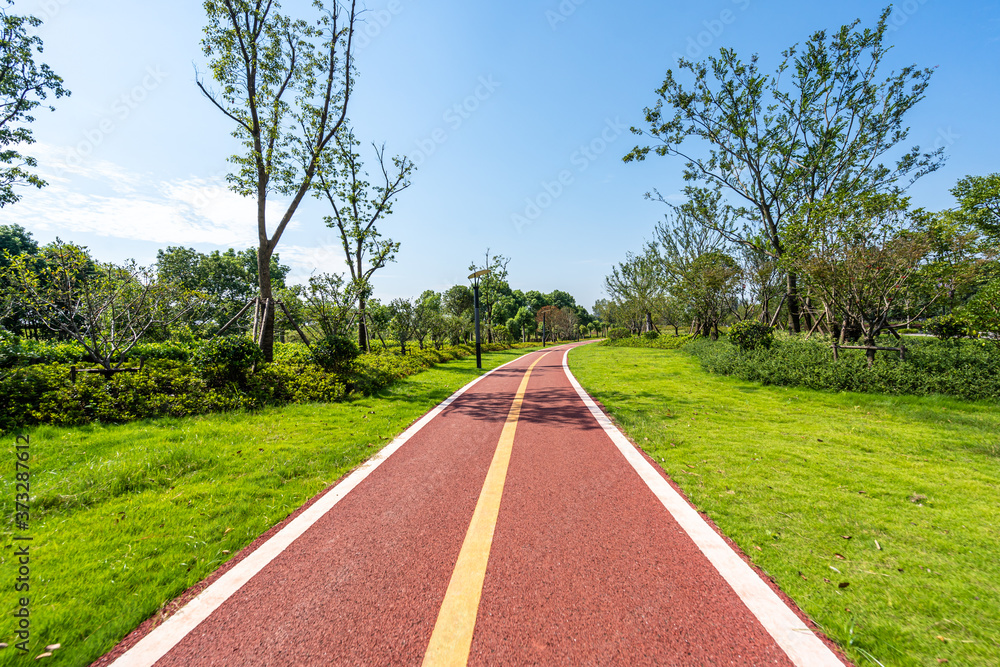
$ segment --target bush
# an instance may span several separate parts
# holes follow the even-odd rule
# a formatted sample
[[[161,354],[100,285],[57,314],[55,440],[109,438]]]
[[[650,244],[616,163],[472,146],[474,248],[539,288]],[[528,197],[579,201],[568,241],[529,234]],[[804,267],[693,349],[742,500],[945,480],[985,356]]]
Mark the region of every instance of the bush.
[[[283,343],[275,341],[274,350],[274,361],[283,364],[315,364],[315,359],[311,350],[308,346],[301,342],[295,342]]]
[[[94,421],[117,423],[143,418],[166,416],[184,416],[256,406],[252,399],[238,392],[221,392],[210,389],[194,367],[171,361],[152,361],[139,373],[117,373],[108,381],[99,374],[81,374],[74,383],[65,365],[41,364],[16,369],[0,378],[0,392],[4,403],[0,412],[0,430],[7,431],[36,424],[79,425]]]
[[[164,342],[160,343],[137,343],[125,356],[128,360],[168,360],[182,362],[186,362],[190,360],[195,349],[193,345],[173,342]]]
[[[201,369],[203,376],[211,386],[219,386],[229,383],[244,384],[252,367],[264,361],[262,350],[251,340],[243,336],[225,336],[212,339],[203,343],[194,356],[194,362]]]
[[[873,368],[869,370],[864,350],[840,350],[838,361],[833,360],[829,339],[776,336],[770,349],[762,348],[742,353],[733,345],[699,338],[685,347],[686,351],[698,357],[703,367],[709,371],[767,385],[794,386],[823,390],[910,395],[942,394],[970,400],[1000,399],[1000,349],[972,339],[946,343],[930,338],[906,339],[907,354],[903,362],[893,353],[880,352],[876,356]],[[895,346],[895,339],[879,338],[880,346]]]
[[[654,330],[644,332],[642,337],[646,340],[650,341],[655,340],[660,337],[660,333]]]
[[[348,370],[353,362],[359,355],[359,348],[353,340],[339,336],[328,336],[314,343],[312,347],[312,355],[318,365],[325,370],[343,373]]]
[[[512,342],[512,337],[508,329],[505,325],[498,325],[493,328],[493,335],[495,342],[504,345],[508,345]]]
[[[197,362],[193,364],[170,360],[149,360],[139,373],[116,373],[109,381],[99,374],[79,374],[73,383],[68,364],[32,364],[0,372],[0,433],[41,424],[72,426],[93,422],[118,423],[138,419],[171,416],[177,417],[241,409],[253,409],[292,402],[328,402],[340,400],[352,389],[374,394],[392,382],[437,363],[471,355],[475,348],[465,345],[413,351],[403,357],[394,351],[361,355],[342,373],[331,373],[318,366],[304,344],[276,345],[276,363],[263,364],[258,350],[249,339],[236,337],[207,342],[195,355]],[[484,351],[496,351],[508,348],[498,343],[483,345]],[[255,362],[258,368],[252,375],[247,372]]]
[[[641,348],[670,349],[678,349],[698,336],[694,335],[674,336],[665,336],[661,335],[657,337],[649,338],[644,336],[640,337],[631,337],[615,340],[609,339],[600,344],[607,346],[614,347]]]
[[[5,368],[43,364],[68,364],[86,362],[89,358],[84,348],[75,342],[57,341],[39,341],[19,339],[8,331],[0,338],[0,367]]]
[[[313,364],[299,365],[280,363],[265,364],[250,380],[251,385],[250,392],[260,405],[269,404],[321,402],[334,402],[343,399],[347,392],[345,385],[338,377]]]
[[[744,352],[764,348],[770,348],[774,337],[773,329],[769,326],[755,321],[745,320],[730,326],[728,334],[729,340]]]
[[[608,333],[608,339],[613,341],[618,340],[629,338],[631,337],[631,332],[623,327],[612,327]]]
[[[967,305],[967,313],[972,326],[979,330],[985,337],[1000,345],[1000,278],[996,278],[983,287]]]
[[[934,317],[927,320],[924,326],[924,330],[943,340],[949,340],[961,338],[974,338],[976,334],[968,320],[962,317],[951,314]]]

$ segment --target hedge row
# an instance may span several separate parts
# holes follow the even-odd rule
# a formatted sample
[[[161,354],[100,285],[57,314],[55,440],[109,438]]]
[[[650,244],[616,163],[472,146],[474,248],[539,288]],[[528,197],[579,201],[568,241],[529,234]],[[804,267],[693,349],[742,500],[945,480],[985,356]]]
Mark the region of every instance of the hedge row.
[[[894,352],[877,352],[873,368],[868,369],[864,350],[840,350],[839,360],[834,361],[829,341],[819,338],[809,339],[785,335],[776,337],[770,347],[743,351],[723,338],[715,342],[700,337],[683,348],[699,358],[703,367],[709,371],[767,385],[794,386],[823,390],[912,395],[942,394],[969,400],[1000,400],[1000,346],[981,341],[968,340],[942,341],[931,338],[906,338],[904,342],[908,352],[902,362]],[[897,343],[887,338],[878,341],[881,346],[895,347]]]
[[[337,373],[324,370],[313,362],[307,348],[300,344],[278,344],[276,348],[275,363],[259,365],[254,372],[234,376],[221,373],[218,366],[166,359],[147,361],[140,373],[117,373],[109,379],[100,374],[78,374],[75,382],[71,379],[69,363],[78,363],[78,358],[66,363],[38,363],[0,370],[0,432],[4,433],[26,427],[43,424],[71,426],[93,422],[120,423],[138,419],[168,416],[178,417],[241,409],[257,409],[267,405],[341,400],[352,391],[375,393],[395,381],[440,362],[465,357],[475,352],[472,346],[450,346],[439,349],[412,350],[405,356],[390,352],[360,355],[347,370]],[[483,345],[484,352],[508,348],[498,345]]]
[[[672,336],[673,335],[649,335],[649,333],[656,334],[656,332],[647,332],[646,334],[614,339],[609,338],[600,344],[612,347],[644,348],[667,349],[678,349],[682,346],[695,338],[695,335]]]

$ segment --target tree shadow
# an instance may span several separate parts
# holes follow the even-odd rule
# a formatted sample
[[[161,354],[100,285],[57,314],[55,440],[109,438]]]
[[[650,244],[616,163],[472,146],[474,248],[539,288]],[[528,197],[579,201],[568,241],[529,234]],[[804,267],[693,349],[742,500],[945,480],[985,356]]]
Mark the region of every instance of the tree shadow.
[[[600,428],[590,411],[580,400],[574,389],[567,388],[551,388],[529,389],[521,408],[518,422],[546,425],[571,426],[585,430],[594,430]],[[506,392],[502,394],[479,393],[463,395],[448,408],[447,413],[480,421],[496,423],[505,421],[512,405],[512,396]]]

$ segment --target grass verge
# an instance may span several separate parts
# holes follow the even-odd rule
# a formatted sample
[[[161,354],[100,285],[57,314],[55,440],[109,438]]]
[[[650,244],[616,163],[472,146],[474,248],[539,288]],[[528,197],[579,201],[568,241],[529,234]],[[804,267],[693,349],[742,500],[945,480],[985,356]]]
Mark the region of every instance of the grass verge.
[[[800,388],[768,387],[706,373],[692,356],[674,351],[591,346],[576,348],[570,355],[571,368],[582,384],[710,517],[859,665],[996,665],[1000,663],[1000,415],[996,402],[964,402],[946,398],[820,392]]]
[[[19,566],[14,554],[14,437],[5,437],[7,458],[0,484],[0,507],[3,513],[3,546],[0,552],[0,641],[11,645],[0,650],[0,665],[19,664],[42,653],[46,644],[62,645],[47,662],[62,665],[86,665],[112,648],[120,639],[184,590],[205,578],[253,540],[380,449],[416,419],[480,374],[474,356],[437,366],[397,382],[375,395],[331,404],[294,405],[251,413],[228,413],[109,426],[91,425],[74,428],[39,427],[29,431],[31,452],[30,593],[14,593],[13,584]],[[21,596],[29,597],[31,639],[27,655],[16,650],[14,611]],[[531,350],[522,349],[483,354],[483,368],[488,371]]]

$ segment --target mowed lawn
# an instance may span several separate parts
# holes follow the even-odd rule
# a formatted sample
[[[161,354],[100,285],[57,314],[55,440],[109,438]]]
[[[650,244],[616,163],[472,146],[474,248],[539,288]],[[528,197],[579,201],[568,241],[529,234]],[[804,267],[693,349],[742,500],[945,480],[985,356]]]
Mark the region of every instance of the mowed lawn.
[[[18,567],[14,554],[14,486],[15,438],[7,435],[0,491],[4,535],[0,559],[0,639],[11,646],[0,649],[0,666],[29,663],[50,644],[62,644],[44,663],[84,666],[109,650],[126,634],[180,593],[206,577],[249,543],[387,444],[419,417],[478,375],[473,356],[434,367],[392,385],[379,396],[331,404],[297,405],[258,412],[139,422],[125,425],[72,428],[41,427],[29,432],[31,457],[30,594],[31,644],[27,655],[15,650],[15,608],[21,594],[13,590]],[[524,349],[483,355],[483,369],[494,368],[529,351]]]
[[[630,437],[655,459],[701,510],[705,512],[859,665],[1000,665],[1000,405],[947,399],[828,393],[790,388],[765,387],[705,373],[696,359],[680,351],[612,348],[592,345],[572,350],[569,365],[582,384],[609,411]]]

